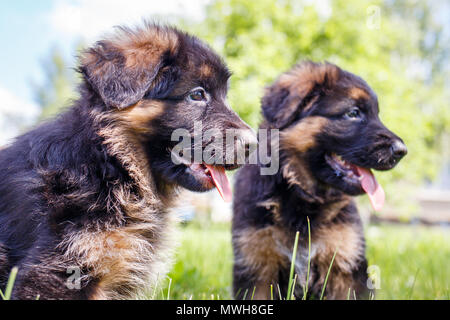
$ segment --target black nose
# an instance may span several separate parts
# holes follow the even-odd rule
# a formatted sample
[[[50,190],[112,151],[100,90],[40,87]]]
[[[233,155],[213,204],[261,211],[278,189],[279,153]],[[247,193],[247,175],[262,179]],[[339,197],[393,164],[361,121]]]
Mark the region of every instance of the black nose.
[[[398,161],[406,155],[408,151],[406,146],[402,141],[398,140],[396,140],[391,146],[391,150],[393,158],[397,161]]]

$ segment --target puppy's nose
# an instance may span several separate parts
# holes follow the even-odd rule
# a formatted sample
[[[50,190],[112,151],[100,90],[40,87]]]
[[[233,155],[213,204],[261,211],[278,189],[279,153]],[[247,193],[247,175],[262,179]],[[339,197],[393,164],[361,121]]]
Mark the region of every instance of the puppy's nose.
[[[406,146],[402,141],[398,140],[397,140],[391,145],[391,149],[392,155],[395,159],[397,161],[398,161],[406,155],[408,151]]]

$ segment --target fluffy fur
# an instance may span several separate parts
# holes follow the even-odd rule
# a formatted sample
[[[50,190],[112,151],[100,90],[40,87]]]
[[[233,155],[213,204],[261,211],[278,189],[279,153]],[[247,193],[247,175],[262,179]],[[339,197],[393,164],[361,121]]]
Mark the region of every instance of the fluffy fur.
[[[363,193],[360,183],[349,179],[329,165],[327,158],[332,154],[340,155],[345,161],[362,167],[383,170],[391,169],[406,153],[406,148],[400,138],[387,129],[378,118],[378,104],[377,97],[364,80],[329,63],[319,64],[305,61],[282,75],[268,88],[262,101],[262,108],[264,119],[261,129],[280,129],[279,153],[280,159],[280,170],[275,176],[264,176],[260,174],[261,165],[246,165],[238,174],[236,178],[233,222],[234,274],[234,295],[236,299],[251,298],[254,293],[254,299],[269,299],[272,284],[275,297],[286,297],[295,233],[300,230],[299,250],[295,264],[298,277],[294,295],[301,299],[306,282],[308,253],[308,217],[311,225],[311,268],[308,283],[308,298],[319,298],[330,263],[335,252],[336,256],[326,289],[325,295],[327,299],[346,299],[348,292],[360,298],[368,297],[364,234],[357,209],[351,196]]]
[[[176,142],[170,140],[174,129],[183,128],[192,133],[195,121],[202,121],[205,128],[215,127],[222,131],[232,128],[238,128],[249,131],[249,127],[226,105],[227,83],[230,73],[221,59],[206,45],[196,38],[171,27],[146,24],[139,29],[119,28],[115,34],[97,43],[81,55],[80,70],[83,80],[79,90],[80,99],[64,113],[19,137],[10,145],[0,151],[0,286],[4,290],[7,276],[13,266],[18,266],[19,272],[13,293],[15,299],[99,299],[123,299],[133,297],[140,291],[151,288],[158,280],[164,278],[170,264],[174,219],[168,210],[179,186],[195,191],[209,191],[213,186],[207,178],[197,175],[188,164],[176,164],[171,161],[171,150]],[[79,278],[72,278],[74,271],[79,270]],[[241,139],[240,147],[245,147],[248,141]]]

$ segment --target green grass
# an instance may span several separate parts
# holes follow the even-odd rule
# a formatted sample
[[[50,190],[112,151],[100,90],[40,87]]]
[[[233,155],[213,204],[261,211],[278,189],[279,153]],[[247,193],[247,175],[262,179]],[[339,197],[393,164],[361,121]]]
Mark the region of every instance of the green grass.
[[[446,229],[417,227],[372,227],[367,230],[368,242],[367,250],[370,264],[380,267],[381,289],[377,291],[377,299],[450,299],[450,230]]]
[[[369,226],[367,230],[367,253],[369,264],[379,271],[381,289],[377,290],[376,299],[450,299],[450,270],[448,266],[450,262],[450,230],[437,228],[385,226]],[[231,285],[232,252],[231,247],[231,235],[229,226],[223,225],[204,226],[200,228],[192,224],[182,229],[181,244],[177,251],[176,262],[169,276],[171,280],[170,291],[170,299],[230,299]],[[159,291],[157,298],[167,299],[168,290],[167,286]]]
[[[294,300],[294,295],[293,293],[296,283],[294,280],[295,276],[294,277],[295,267],[296,256],[297,252],[300,233],[298,232],[297,231],[295,238],[292,257],[291,262],[290,274],[288,288],[287,295],[286,299],[290,300]],[[309,263],[308,266],[309,268]]]
[[[450,269],[448,265],[450,261],[450,230],[437,228],[412,227],[372,226],[367,228],[367,253],[369,264],[378,274],[380,281],[380,288],[376,294],[376,299],[450,299]],[[181,229],[181,243],[176,256],[176,262],[166,282],[147,296],[159,299],[230,299],[232,258],[230,226],[226,225],[214,225],[199,227],[194,224]],[[0,298],[9,300],[17,271],[15,267],[11,273],[5,293],[0,291]],[[272,294],[276,288],[271,287]],[[352,298],[350,291],[348,297]]]
[[[181,236],[181,244],[177,251],[176,262],[168,276],[172,281],[170,299],[230,299],[231,270],[232,266],[231,232],[228,226],[220,225],[213,225],[200,228],[196,226],[191,226],[183,228]],[[167,297],[167,285],[163,290],[165,299]],[[157,297],[161,298],[161,291]]]

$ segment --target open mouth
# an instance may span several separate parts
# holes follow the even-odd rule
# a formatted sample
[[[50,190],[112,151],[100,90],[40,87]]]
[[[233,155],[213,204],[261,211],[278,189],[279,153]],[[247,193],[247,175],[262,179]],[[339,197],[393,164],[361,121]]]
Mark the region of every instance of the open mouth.
[[[185,166],[187,172],[191,175],[207,190],[215,187],[225,202],[232,202],[232,193],[231,186],[228,179],[226,174],[226,170],[233,170],[239,167],[239,165],[233,165],[235,164],[227,165],[215,165],[203,163],[193,163],[182,157],[175,152],[171,152],[172,156],[172,160],[176,160],[177,163]]]
[[[375,211],[379,211],[383,208],[385,199],[385,194],[383,189],[369,168],[362,168],[345,160],[340,156],[334,153],[325,155],[325,159],[328,164],[333,170],[336,176],[342,179],[346,183],[352,185],[358,185],[366,192],[369,197],[371,204]]]
[[[195,178],[197,182],[203,186],[206,191],[215,187],[218,191],[220,195],[225,202],[232,202],[232,191],[231,186],[226,174],[226,170],[234,170],[241,166],[237,164],[225,164],[221,165],[202,163],[194,163],[184,158],[172,150],[171,152],[172,156],[172,160],[176,160],[177,164],[180,164],[186,166],[186,172]]]
[[[209,184],[215,186],[221,196],[225,202],[232,202],[232,193],[231,186],[228,179],[225,171],[226,167],[223,166],[211,165],[204,163],[199,164],[193,163],[188,165],[189,170],[191,170],[194,175],[197,179],[201,181],[205,184]]]

